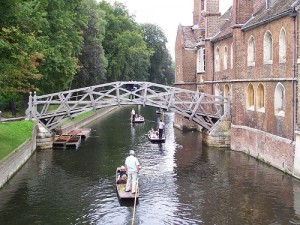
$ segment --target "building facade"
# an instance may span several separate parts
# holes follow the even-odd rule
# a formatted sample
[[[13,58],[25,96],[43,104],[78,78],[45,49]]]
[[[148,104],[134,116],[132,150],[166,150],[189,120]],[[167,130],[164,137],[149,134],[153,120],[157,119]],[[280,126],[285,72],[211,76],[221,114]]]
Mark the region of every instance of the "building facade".
[[[300,55],[298,49],[300,43],[299,24],[300,18],[299,10],[300,0],[233,0],[233,4],[222,16],[219,12],[219,0],[194,0],[193,25],[189,26],[183,26],[179,25],[176,42],[175,53],[176,71],[175,86],[221,96],[229,97],[231,109],[231,149],[244,152],[268,163],[281,170],[299,177],[300,157],[297,150],[298,126],[299,105],[298,100],[300,96],[298,89],[299,74],[297,65],[300,61]],[[176,117],[177,127],[183,127],[185,122],[184,118]]]

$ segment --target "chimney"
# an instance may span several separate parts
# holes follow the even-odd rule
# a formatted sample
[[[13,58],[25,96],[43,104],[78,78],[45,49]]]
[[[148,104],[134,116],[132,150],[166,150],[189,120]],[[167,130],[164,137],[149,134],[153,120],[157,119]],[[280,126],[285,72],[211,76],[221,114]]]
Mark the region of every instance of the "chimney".
[[[253,1],[258,1],[256,0],[233,0],[233,22],[236,24],[243,24],[247,22],[252,16],[253,12]],[[268,1],[270,0],[265,0]]]
[[[201,4],[202,0],[194,0],[194,4],[193,19],[193,25],[197,25],[199,21],[201,10]]]

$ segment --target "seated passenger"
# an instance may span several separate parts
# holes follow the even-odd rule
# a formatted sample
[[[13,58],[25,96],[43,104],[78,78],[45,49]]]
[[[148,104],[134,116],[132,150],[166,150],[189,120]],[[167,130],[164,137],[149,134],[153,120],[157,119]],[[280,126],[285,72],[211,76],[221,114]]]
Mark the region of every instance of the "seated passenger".
[[[127,175],[125,174],[124,173],[118,181],[117,179],[117,184],[126,184],[127,180]]]

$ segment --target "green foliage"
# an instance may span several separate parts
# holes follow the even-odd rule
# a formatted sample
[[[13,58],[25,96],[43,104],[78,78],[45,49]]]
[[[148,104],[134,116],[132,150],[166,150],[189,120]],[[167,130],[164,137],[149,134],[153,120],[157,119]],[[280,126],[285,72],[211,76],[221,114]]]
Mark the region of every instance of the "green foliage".
[[[157,83],[170,84],[174,83],[174,77],[175,71],[172,65],[172,61],[171,56],[167,48],[166,49],[167,39],[164,33],[161,28],[156,25],[147,23],[141,25],[141,29],[143,33],[143,37],[147,44],[147,47],[155,53],[151,57],[151,66],[149,69],[149,75],[150,73],[149,81]]]
[[[171,58],[166,48],[167,41],[161,29],[155,25],[147,24],[141,26],[135,22],[134,16],[129,14],[125,6],[117,1],[113,6],[105,1],[99,2],[95,0],[74,0],[70,1],[56,0],[9,0],[1,2],[0,13],[0,107],[8,110],[12,101],[20,105],[28,100],[28,92],[37,91],[39,95],[61,91],[71,88],[77,88],[120,80],[142,80],[163,83],[172,83],[174,79],[174,71]]]
[[[104,50],[102,46],[102,42],[104,38],[106,21],[104,19],[105,14],[103,10],[100,9],[94,0],[85,0],[84,3],[85,15],[87,19],[88,23],[87,27],[83,27],[83,37],[84,39],[82,51],[79,57],[79,63],[80,69],[73,79],[72,84],[72,88],[77,88],[95,85],[106,82],[105,76],[107,65],[107,60],[105,56]]]
[[[107,13],[105,18],[107,22],[105,38],[103,42],[103,46],[105,50],[108,61],[107,75],[107,81],[126,80],[147,80],[149,76],[148,71],[150,64],[150,58],[152,51],[148,49],[146,44],[143,39],[139,26],[135,22],[133,16],[130,16],[126,8],[123,4],[116,2],[113,6],[104,1],[102,1],[99,6]]]
[[[0,149],[0,161],[12,152],[19,146],[32,136],[32,132],[34,124],[32,121],[18,121],[16,122],[0,122],[0,144],[1,142]]]

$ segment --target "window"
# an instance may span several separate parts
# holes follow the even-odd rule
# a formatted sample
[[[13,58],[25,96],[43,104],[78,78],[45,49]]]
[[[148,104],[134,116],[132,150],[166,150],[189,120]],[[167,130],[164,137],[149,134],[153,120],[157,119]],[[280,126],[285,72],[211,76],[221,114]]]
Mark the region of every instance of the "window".
[[[231,44],[231,51],[230,49],[231,59],[230,58],[231,61],[231,70],[233,67],[233,44]]]
[[[227,70],[227,66],[228,54],[227,47],[224,47],[224,51],[223,62],[223,66],[224,70]]]
[[[276,86],[275,90],[274,99],[274,103],[275,115],[284,117],[285,115],[285,90],[284,86],[280,83],[279,82]]]
[[[279,41],[279,63],[285,63],[286,61],[286,33],[283,27],[280,32]]]
[[[265,34],[264,39],[264,64],[272,64],[272,53],[273,55],[272,46],[273,48],[272,43],[273,45],[272,40],[272,36],[270,32],[268,30]]]
[[[254,110],[254,89],[252,84],[249,84],[247,90],[247,97],[246,106],[248,110]]]
[[[216,48],[215,61],[215,69],[216,71],[220,71],[220,52],[219,48]]]
[[[265,104],[264,102],[265,98],[264,93],[264,87],[261,83],[258,85],[257,92],[257,101],[256,99],[257,106],[257,110],[260,111],[264,112],[265,108]]]
[[[215,93],[213,93],[217,96],[220,96],[221,92],[220,89],[219,84],[216,84],[215,89]]]
[[[224,110],[225,114],[230,114],[230,109],[231,93],[229,84],[225,84],[224,89],[224,97],[228,98],[228,102],[227,99],[225,99],[224,104]]]
[[[198,49],[197,60],[197,71],[198,73],[205,72],[205,48],[202,47]]]
[[[248,66],[254,66],[255,64],[255,47],[254,40],[253,36],[251,36],[248,42],[248,51],[247,58]]]

